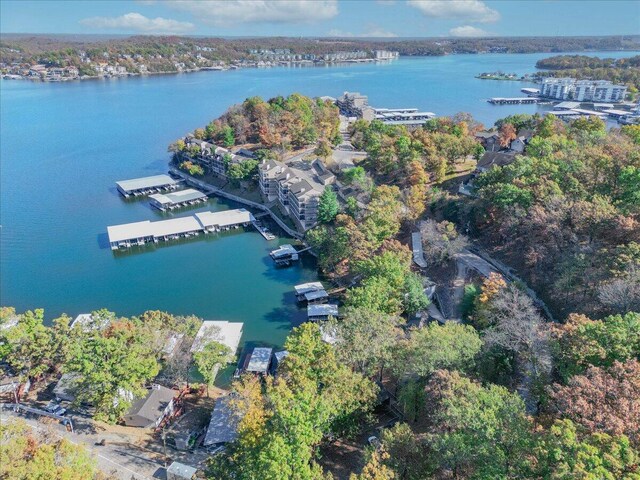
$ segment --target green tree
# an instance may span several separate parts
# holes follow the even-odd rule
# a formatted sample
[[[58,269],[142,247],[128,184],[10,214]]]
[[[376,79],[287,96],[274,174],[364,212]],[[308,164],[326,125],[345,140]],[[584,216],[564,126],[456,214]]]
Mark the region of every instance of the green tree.
[[[193,354],[193,359],[198,370],[205,380],[207,387],[207,396],[209,396],[209,389],[216,377],[218,371],[221,366],[227,363],[231,360],[231,350],[225,345],[216,341],[212,341],[207,343],[199,350]]]
[[[235,143],[235,134],[233,128],[227,125],[222,128],[221,135],[224,147],[231,148]]]
[[[449,470],[457,478],[530,478],[530,464],[529,457],[532,446],[531,422],[525,413],[524,403],[518,394],[509,392],[506,388],[494,385],[483,386],[464,377],[458,373],[440,370],[433,375],[427,386],[427,398],[426,403],[429,407],[429,445],[433,460],[444,470]]]
[[[333,221],[339,212],[339,203],[336,194],[331,187],[326,187],[320,197],[318,207],[318,220],[322,223],[329,223]]]
[[[76,401],[92,404],[96,409],[96,419],[112,422],[117,421],[129,408],[134,397],[141,396],[145,393],[144,387],[148,381],[156,377],[159,372],[159,365],[151,343],[134,322],[125,319],[112,321],[104,330],[93,329],[85,333],[78,341],[73,343],[69,354],[70,358],[63,368],[65,372],[78,374]]]
[[[536,445],[535,453],[538,460],[538,473],[543,478],[552,480],[571,479],[598,480],[638,480],[639,476],[637,470],[640,454],[630,443],[626,436],[612,436],[600,433],[592,434],[582,431],[570,420],[556,420],[554,424],[547,430],[541,433]]]
[[[19,480],[46,479],[57,480],[88,480],[106,478],[98,470],[96,461],[83,446],[58,437],[54,435],[48,435],[40,433],[21,420],[11,420],[0,422],[0,478]]]
[[[471,372],[475,365],[475,360],[482,347],[482,340],[473,327],[449,322],[443,325],[432,323],[426,327],[412,330],[408,339],[398,345],[397,351],[394,356],[393,368],[397,376],[406,378],[415,376],[428,377],[437,370],[444,369],[457,370],[463,372]]]
[[[315,155],[317,155],[322,158],[326,159],[332,155],[332,151],[330,143],[325,139],[321,139],[316,147],[314,151]]]
[[[53,340],[52,330],[44,325],[44,309],[37,309],[33,311],[27,311],[18,317],[18,324],[3,332],[4,340],[10,347],[5,354],[3,360],[7,361],[23,378],[32,377],[37,379],[50,370],[55,364],[55,344]]]
[[[334,319],[329,321],[329,328],[334,331],[337,339],[336,352],[340,360],[366,376],[372,376],[378,373],[382,376],[382,369],[391,359],[392,348],[396,343],[400,333],[399,328],[400,318],[361,308],[346,308],[343,313],[343,319],[339,320]]]
[[[603,367],[611,367],[615,361],[623,362],[635,358],[640,360],[640,313],[628,313],[624,315],[616,315],[607,317],[602,320],[592,320],[583,315],[571,314],[565,324],[552,325],[553,350],[558,371],[562,378],[566,380],[574,375],[581,374],[590,366]]]

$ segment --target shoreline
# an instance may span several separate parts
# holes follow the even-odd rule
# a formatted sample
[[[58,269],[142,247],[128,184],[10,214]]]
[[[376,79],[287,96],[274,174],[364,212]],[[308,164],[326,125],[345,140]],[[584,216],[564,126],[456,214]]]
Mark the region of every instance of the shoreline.
[[[378,63],[391,63],[395,60],[402,59],[413,59],[465,55],[532,55],[550,53],[552,52],[541,52],[515,53],[475,52],[462,52],[446,53],[439,55],[401,55],[394,59],[368,59],[327,62],[296,61],[277,63],[268,62],[261,64],[252,61],[251,65],[233,64],[226,66],[209,66],[192,69],[141,73],[130,72],[120,75],[101,75],[67,78],[63,77],[53,80],[10,74],[4,74],[0,75],[1,80],[24,80],[36,83],[64,83],[97,80],[108,80],[135,77],[149,77],[159,75],[176,75],[209,71],[219,72],[246,69],[260,69],[286,67],[300,67],[311,68],[354,65]],[[606,52],[640,53],[640,49],[636,50],[606,50]],[[508,79],[494,78],[481,78],[475,75],[475,78],[483,80],[496,80],[505,81]],[[511,81],[535,82],[531,80],[509,79]],[[583,53],[605,52],[601,50],[591,50]],[[580,54],[579,52],[559,52],[554,55],[563,53]]]

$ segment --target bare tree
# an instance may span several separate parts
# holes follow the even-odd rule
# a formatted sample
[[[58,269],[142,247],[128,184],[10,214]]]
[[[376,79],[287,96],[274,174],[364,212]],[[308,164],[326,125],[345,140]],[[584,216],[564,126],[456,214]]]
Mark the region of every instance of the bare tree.
[[[602,305],[617,313],[623,314],[632,311],[640,311],[640,268],[635,267],[631,267],[625,276],[614,280],[599,287],[598,292],[598,298]]]
[[[454,224],[446,221],[438,223],[432,220],[428,220],[422,223],[421,230],[423,248],[427,262],[434,264],[442,263],[450,259],[456,254],[463,250],[469,243],[467,237],[457,232]]]

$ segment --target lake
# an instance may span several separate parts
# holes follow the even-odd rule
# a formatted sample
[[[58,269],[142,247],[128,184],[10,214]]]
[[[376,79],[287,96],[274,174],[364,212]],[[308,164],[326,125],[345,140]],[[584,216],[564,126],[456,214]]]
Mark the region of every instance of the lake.
[[[106,226],[163,217],[149,207],[147,200],[124,201],[116,191],[114,181],[166,172],[168,159],[167,147],[173,140],[219,116],[232,104],[254,95],[268,97],[296,92],[312,96],[338,96],[345,91],[360,91],[377,107],[414,107],[446,116],[465,110],[488,126],[497,119],[516,112],[535,113],[536,105],[492,106],[485,99],[496,96],[520,96],[520,89],[528,83],[474,79],[478,73],[499,70],[521,74],[534,71],[535,61],[550,54],[489,54],[399,59],[392,63],[320,67],[251,69],[64,83],[34,83],[26,81],[1,81],[0,154],[1,163],[0,236],[0,302],[20,310],[44,307],[48,320],[64,312],[72,316],[104,307],[126,317],[153,308],[177,314],[194,314],[206,319],[221,319],[245,322],[243,341],[280,347],[291,327],[306,319],[306,311],[298,308],[291,290],[296,283],[317,279],[313,258],[308,257],[300,264],[288,269],[275,269],[267,254],[287,238],[266,242],[256,231],[236,231],[180,243],[163,245],[137,253],[114,254],[106,245]],[[219,210],[238,206],[212,199],[206,209]],[[634,55],[630,52],[607,52],[595,55],[619,58]],[[173,215],[186,215],[199,210],[187,210]]]

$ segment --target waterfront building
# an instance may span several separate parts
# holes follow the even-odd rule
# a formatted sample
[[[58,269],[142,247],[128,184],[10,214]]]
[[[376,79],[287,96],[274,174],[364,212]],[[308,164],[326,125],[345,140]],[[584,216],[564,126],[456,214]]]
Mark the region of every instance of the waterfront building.
[[[158,385],[153,385],[148,391],[145,397],[140,398],[135,401],[132,406],[123,419],[125,425],[129,426],[145,428],[153,428],[158,427],[163,420],[174,413],[175,404],[174,402],[175,392],[171,389]]]
[[[259,181],[260,189],[264,199],[268,202],[278,201],[284,212],[288,214],[302,231],[309,229],[317,223],[317,214],[319,199],[325,187],[335,182],[335,177],[324,165],[321,160],[317,159],[310,163],[299,164],[294,167],[275,160],[265,160],[259,167]]]
[[[339,313],[338,306],[337,304],[313,304],[307,306],[307,313],[308,321],[326,321],[330,316],[334,317],[338,317]]]
[[[164,194],[158,194],[150,195],[150,204],[154,207],[162,211],[169,209],[177,208],[204,202],[208,199],[207,195],[195,189],[186,189],[177,192]]]
[[[516,152],[485,152],[484,154],[478,162],[476,168],[480,172],[485,172],[494,167],[502,167],[511,164],[515,160]]]
[[[143,245],[147,243],[156,243],[161,240],[165,241],[194,236],[203,233],[210,233],[248,225],[254,220],[253,215],[245,209],[237,209],[217,212],[201,212],[191,216],[175,218],[152,222],[148,220],[143,221],[106,227],[111,248],[114,250],[135,245]]]
[[[266,347],[255,347],[252,352],[249,358],[248,364],[245,371],[260,374],[267,374],[271,360],[272,353],[273,349]]]
[[[376,50],[374,52],[374,56],[376,60],[390,60],[395,59],[399,57],[399,53],[398,51]]]
[[[603,80],[577,80],[573,78],[553,78],[549,77],[542,80],[540,92],[540,96],[560,100],[574,100],[578,102],[623,102],[627,92],[627,87],[623,85],[615,85],[611,81]]]
[[[361,118],[368,121],[377,120],[390,125],[404,125],[410,128],[423,125],[426,121],[435,117],[435,113],[429,112],[422,112],[415,108],[376,108],[368,104],[368,97],[357,92],[345,92],[335,101],[342,114],[348,117],[354,117]]]
[[[175,190],[180,186],[180,182],[165,174],[158,175],[133,179],[127,180],[117,181],[116,184],[118,190],[123,196],[128,197],[131,195],[136,196],[158,192]]]

